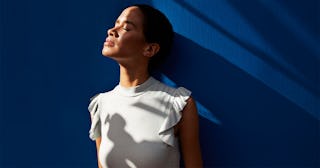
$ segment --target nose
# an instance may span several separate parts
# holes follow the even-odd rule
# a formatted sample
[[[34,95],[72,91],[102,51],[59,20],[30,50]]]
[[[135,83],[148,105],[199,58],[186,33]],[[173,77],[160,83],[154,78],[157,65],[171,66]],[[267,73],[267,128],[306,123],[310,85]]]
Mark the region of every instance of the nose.
[[[119,36],[117,32],[117,28],[115,27],[108,29],[108,32],[107,32],[109,36],[119,37],[117,36]]]

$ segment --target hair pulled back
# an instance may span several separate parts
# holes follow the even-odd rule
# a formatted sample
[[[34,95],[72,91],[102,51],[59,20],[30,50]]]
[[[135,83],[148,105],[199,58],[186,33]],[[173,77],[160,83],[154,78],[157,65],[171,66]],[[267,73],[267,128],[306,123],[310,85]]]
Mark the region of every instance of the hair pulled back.
[[[172,47],[174,34],[172,26],[170,22],[166,16],[160,11],[148,5],[142,4],[135,4],[137,5],[132,5],[139,8],[143,15],[143,32],[147,43],[155,43],[159,44],[160,48],[160,50],[149,60],[149,64],[148,68],[150,72],[151,72],[159,68],[169,54]]]

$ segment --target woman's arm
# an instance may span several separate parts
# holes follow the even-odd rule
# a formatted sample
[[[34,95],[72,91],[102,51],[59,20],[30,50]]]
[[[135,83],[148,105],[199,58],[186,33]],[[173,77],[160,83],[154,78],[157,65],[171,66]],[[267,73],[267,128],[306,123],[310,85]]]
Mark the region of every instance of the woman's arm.
[[[98,168],[102,168],[102,167],[99,160],[99,152],[101,141],[101,137],[99,137],[95,139],[97,152],[97,156]],[[92,123],[92,116],[90,118]]]
[[[97,155],[98,168],[102,168],[102,167],[99,160],[99,155],[98,157],[101,142],[101,137],[97,138],[96,139],[95,141],[96,141]]]
[[[182,153],[185,165],[186,168],[198,168],[202,167],[202,159],[200,146],[199,139],[199,120],[196,105],[194,100],[190,97],[187,101],[187,105],[185,107],[182,112],[182,118],[179,123],[178,126],[178,133],[182,150]]]

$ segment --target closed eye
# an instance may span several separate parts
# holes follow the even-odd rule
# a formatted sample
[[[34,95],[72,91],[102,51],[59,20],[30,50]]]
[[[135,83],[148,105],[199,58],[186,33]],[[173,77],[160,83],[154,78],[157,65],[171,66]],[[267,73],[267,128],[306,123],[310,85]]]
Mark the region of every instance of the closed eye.
[[[126,31],[130,31],[131,30],[126,27],[121,28]]]
[[[135,29],[136,26],[133,22],[128,20],[124,20],[123,22],[120,22],[120,20],[117,20],[115,23],[115,28],[117,26],[121,26],[122,25],[123,26],[122,29],[127,31],[131,31],[129,30],[132,29],[127,27],[134,27]]]

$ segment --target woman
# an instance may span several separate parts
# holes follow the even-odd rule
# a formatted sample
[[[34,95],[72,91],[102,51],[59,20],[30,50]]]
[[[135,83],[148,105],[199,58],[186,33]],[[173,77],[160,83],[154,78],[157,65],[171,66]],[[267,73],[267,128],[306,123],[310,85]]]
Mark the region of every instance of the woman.
[[[150,72],[162,58],[168,54],[172,43],[173,33],[172,26],[166,17],[159,11],[147,5],[135,5],[125,9],[117,19],[114,27],[108,30],[108,35],[103,47],[102,54],[114,60],[119,64],[120,70],[120,82],[114,89],[108,92],[102,93],[92,98],[88,109],[91,115],[92,121],[90,132],[90,138],[96,141],[99,167],[148,167],[152,168],[179,167],[180,147],[182,152],[185,167],[202,167],[202,162],[198,134],[198,116],[194,100],[190,96],[191,92],[186,89],[181,87],[176,89],[169,87],[150,76]]]

